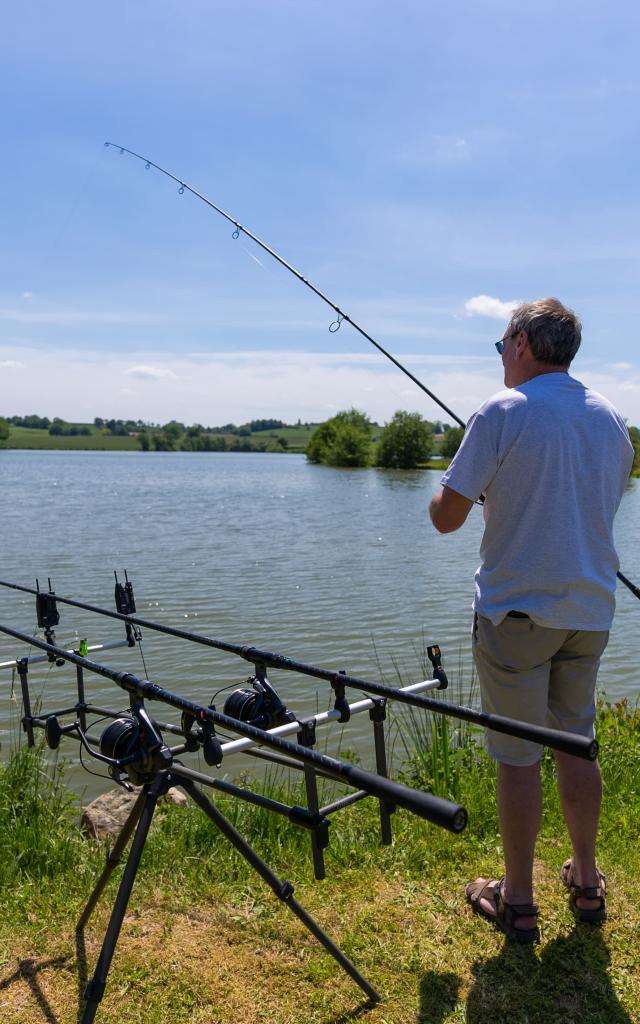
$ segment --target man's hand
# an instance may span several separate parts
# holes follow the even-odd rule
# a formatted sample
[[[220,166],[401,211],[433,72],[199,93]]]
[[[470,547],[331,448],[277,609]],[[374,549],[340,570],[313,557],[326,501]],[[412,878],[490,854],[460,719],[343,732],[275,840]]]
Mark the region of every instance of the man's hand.
[[[434,527],[441,533],[448,533],[459,529],[465,522],[474,502],[448,487],[444,486],[432,499],[429,506],[429,513]]]

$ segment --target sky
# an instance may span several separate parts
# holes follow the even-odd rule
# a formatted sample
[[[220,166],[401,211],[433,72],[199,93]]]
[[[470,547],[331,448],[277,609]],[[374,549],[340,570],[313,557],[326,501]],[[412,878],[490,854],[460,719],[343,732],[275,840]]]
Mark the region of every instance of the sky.
[[[121,145],[170,170],[266,242],[393,354],[463,419],[502,385],[502,368],[493,343],[501,337],[515,302],[553,294],[577,311],[584,323],[583,342],[571,372],[610,398],[631,423],[640,423],[640,314],[639,7],[635,2],[512,1],[352,0],[113,0],[108,4],[25,1],[4,10],[0,51],[2,194],[0,201],[0,415],[41,414],[88,422],[97,416],[212,425],[266,417],[316,422],[352,406],[383,423],[399,408],[446,420],[447,415],[346,323],[331,334],[332,310],[244,235],[232,239],[232,225],[172,181],[116,148]]]

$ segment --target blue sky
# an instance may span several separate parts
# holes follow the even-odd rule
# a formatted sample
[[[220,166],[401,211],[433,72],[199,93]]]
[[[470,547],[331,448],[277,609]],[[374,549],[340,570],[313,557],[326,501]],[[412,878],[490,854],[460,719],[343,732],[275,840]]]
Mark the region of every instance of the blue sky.
[[[145,166],[102,145],[108,139],[144,154],[197,188],[276,249],[406,364],[463,417],[501,385],[501,369],[492,342],[502,335],[510,301],[552,294],[574,307],[584,320],[584,341],[572,372],[608,395],[632,422],[640,422],[639,287],[640,270],[639,145],[640,74],[637,57],[640,8],[629,2],[538,2],[528,10],[506,2],[398,3],[270,0],[47,3],[27,1],[4,12],[0,56],[3,186],[0,204],[0,412],[91,419],[95,415],[210,423],[270,416],[318,420],[352,404],[382,421],[402,407],[436,419],[439,409],[348,326],[330,335],[331,310],[244,238],[233,241],[229,224]]]

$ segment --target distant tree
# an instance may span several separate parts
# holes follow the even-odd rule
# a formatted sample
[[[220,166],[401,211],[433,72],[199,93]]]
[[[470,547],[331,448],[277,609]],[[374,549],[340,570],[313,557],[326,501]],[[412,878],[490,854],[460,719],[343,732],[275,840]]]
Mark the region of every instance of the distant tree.
[[[637,427],[630,427],[629,430],[630,439],[634,448],[634,459],[632,467],[632,472],[635,474],[640,474],[640,429]]]
[[[151,439],[151,443],[156,451],[173,451],[174,447],[171,438],[164,433],[154,433]]]
[[[11,427],[10,426],[6,419],[0,417],[0,442],[4,443],[3,442],[7,440],[10,434]]]
[[[229,446],[225,437],[205,435],[203,439],[203,443],[204,445],[203,450],[208,451],[227,451]]]
[[[433,447],[433,433],[431,424],[418,413],[398,411],[389,423],[384,426],[381,434],[377,452],[377,465],[387,468],[412,469],[429,458]]]
[[[47,429],[50,425],[50,420],[46,417],[41,417],[33,414],[24,417],[16,416],[8,418],[8,422],[16,426],[25,427],[31,429]]]
[[[52,436],[60,436],[65,433],[65,429],[67,425],[64,421],[55,416],[49,427],[49,434]]]
[[[128,434],[128,430],[124,423],[121,419],[110,419],[105,421],[104,422],[104,427],[114,436],[125,436]]]
[[[103,428],[104,424],[104,419],[100,417],[95,417],[93,422],[95,427],[99,429]]]
[[[276,443],[281,447],[283,451],[287,449],[289,444],[288,440],[285,436],[281,436],[276,439]]]
[[[306,450],[307,459],[311,462],[343,467],[361,467],[370,464],[372,435],[372,424],[367,415],[355,409],[340,412],[314,430]]]
[[[140,446],[143,451],[149,451],[151,444],[151,440],[149,434],[146,430],[142,430],[138,433],[137,440]]]
[[[174,420],[172,420],[165,424],[162,429],[165,437],[170,441],[172,445],[179,440],[185,432],[184,424]]]
[[[464,434],[463,428],[459,427],[453,427],[448,429],[445,433],[440,452],[443,457],[452,459],[455,455],[462,441]]]
[[[278,419],[257,419],[249,422],[247,425],[252,433],[270,430],[285,428],[285,423]]]

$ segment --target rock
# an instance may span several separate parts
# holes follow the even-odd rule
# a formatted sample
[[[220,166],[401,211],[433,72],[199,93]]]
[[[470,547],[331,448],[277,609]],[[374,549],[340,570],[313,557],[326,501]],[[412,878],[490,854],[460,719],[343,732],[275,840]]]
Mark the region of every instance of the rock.
[[[133,792],[129,792],[119,787],[102,794],[84,808],[81,819],[81,828],[90,836],[99,841],[110,836],[115,836],[120,832],[133,808],[142,787],[136,787]],[[187,803],[187,798],[185,794],[172,787],[161,800],[169,801],[177,805],[183,805]]]

